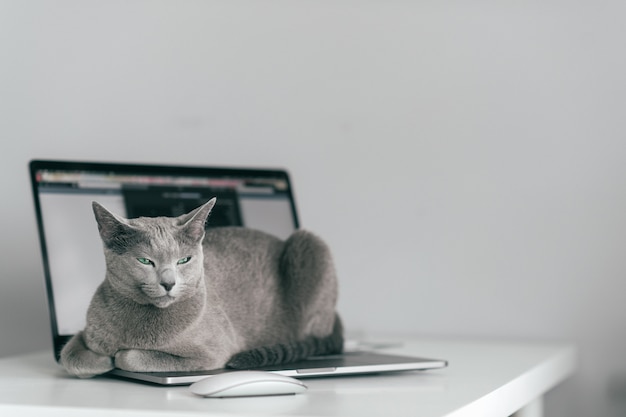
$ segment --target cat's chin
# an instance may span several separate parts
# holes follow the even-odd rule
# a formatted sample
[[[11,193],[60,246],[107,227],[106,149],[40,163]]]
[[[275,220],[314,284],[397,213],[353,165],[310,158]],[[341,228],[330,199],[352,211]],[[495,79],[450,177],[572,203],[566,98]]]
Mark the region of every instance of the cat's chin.
[[[177,298],[167,295],[164,296],[151,299],[151,304],[159,308],[166,308],[173,304],[173,303],[177,301]]]

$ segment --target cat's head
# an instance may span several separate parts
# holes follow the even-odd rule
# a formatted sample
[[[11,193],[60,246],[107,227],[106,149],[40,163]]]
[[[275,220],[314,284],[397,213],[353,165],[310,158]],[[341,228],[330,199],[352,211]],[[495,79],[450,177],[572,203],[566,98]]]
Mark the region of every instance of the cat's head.
[[[202,206],[188,213],[178,217],[143,217],[128,219],[115,215],[96,202],[92,204],[104,248],[107,271],[107,279],[116,291],[140,304],[151,304],[160,308],[165,308],[177,301],[186,299],[195,293],[203,278],[203,260],[202,243],[205,233],[205,222],[217,199],[213,198]]]

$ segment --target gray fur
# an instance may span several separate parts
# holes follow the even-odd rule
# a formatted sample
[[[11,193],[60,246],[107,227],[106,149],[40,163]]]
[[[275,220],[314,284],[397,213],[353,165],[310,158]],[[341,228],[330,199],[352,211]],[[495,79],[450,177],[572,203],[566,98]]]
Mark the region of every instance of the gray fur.
[[[104,249],[106,264],[106,278],[96,291],[88,310],[86,328],[71,339],[61,352],[61,363],[71,375],[90,377],[107,372],[116,367],[131,371],[183,371],[221,368],[227,365],[240,368],[295,360],[307,355],[340,352],[343,340],[341,324],[335,312],[337,297],[337,280],[329,249],[319,238],[307,231],[298,230],[285,241],[262,232],[244,228],[214,228],[205,232],[204,224],[216,199],[185,215],[175,218],[166,217],[125,219],[111,213],[94,201],[93,207]]]

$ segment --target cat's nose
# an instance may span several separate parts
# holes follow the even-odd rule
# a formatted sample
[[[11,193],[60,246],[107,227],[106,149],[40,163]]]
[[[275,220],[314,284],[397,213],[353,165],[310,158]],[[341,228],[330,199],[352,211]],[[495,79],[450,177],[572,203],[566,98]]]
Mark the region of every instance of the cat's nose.
[[[159,284],[168,292],[172,290],[176,283],[176,276],[175,272],[169,269],[166,269],[161,272],[160,276],[160,280]]]

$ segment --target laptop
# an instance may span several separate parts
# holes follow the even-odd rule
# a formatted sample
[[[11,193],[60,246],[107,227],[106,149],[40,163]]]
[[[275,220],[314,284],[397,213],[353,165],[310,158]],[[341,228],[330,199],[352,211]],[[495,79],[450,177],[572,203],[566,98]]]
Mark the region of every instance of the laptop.
[[[282,169],[233,168],[41,160],[32,160],[29,167],[41,248],[55,358],[58,362],[61,349],[73,335],[84,328],[87,309],[93,293],[104,278],[105,265],[102,246],[91,206],[92,201],[96,201],[115,213],[128,218],[143,216],[177,216],[193,210],[213,197],[218,198],[206,227],[243,226],[262,230],[284,239],[300,226],[293,191],[288,172]],[[434,369],[447,366],[446,360],[395,356],[372,351],[357,350],[339,355],[320,356],[282,366],[265,367],[260,369],[294,377],[304,377]],[[228,369],[206,370],[189,373],[136,373],[115,369],[111,374],[125,378],[167,385],[191,384],[210,375],[232,371]]]

